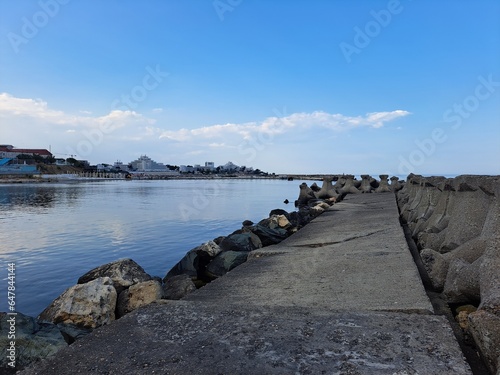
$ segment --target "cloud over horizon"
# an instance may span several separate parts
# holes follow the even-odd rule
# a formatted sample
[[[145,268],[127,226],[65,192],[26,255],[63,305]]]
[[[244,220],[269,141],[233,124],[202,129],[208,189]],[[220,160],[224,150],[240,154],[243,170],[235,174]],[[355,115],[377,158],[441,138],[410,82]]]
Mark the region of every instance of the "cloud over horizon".
[[[281,117],[269,117],[261,122],[250,122],[241,124],[231,123],[214,125],[191,129],[168,130],[161,133],[160,138],[174,141],[183,142],[201,138],[206,139],[222,137],[233,134],[239,135],[244,139],[248,139],[253,135],[259,133],[264,133],[270,135],[281,134],[294,129],[308,129],[316,127],[325,128],[330,130],[339,132],[361,127],[378,128],[383,127],[385,123],[410,114],[410,112],[402,110],[396,110],[388,112],[378,112],[368,113],[363,116],[348,116],[340,114],[332,114],[322,111],[317,111],[310,113],[294,113],[290,115]]]
[[[57,150],[78,150],[78,145],[85,142],[87,153],[79,153],[81,158],[89,158],[92,163],[105,162],[118,159],[132,160],[136,155],[146,153],[156,157],[162,162],[191,163],[195,155],[209,159],[242,162],[260,162],[256,154],[265,159],[265,155],[280,148],[285,154],[290,153],[289,157],[295,157],[282,137],[303,144],[315,145],[325,132],[334,134],[347,133],[354,129],[379,129],[390,122],[409,115],[410,112],[403,110],[372,112],[357,116],[351,116],[323,111],[305,112],[282,114],[276,111],[277,115],[257,121],[208,125],[194,128],[169,129],[164,125],[167,120],[158,112],[161,120],[149,117],[135,111],[113,110],[106,114],[100,116],[80,111],[76,115],[67,113],[62,110],[51,108],[47,102],[41,99],[19,98],[7,93],[0,93],[0,116],[6,125],[2,130],[2,143],[10,143],[20,147],[45,147],[50,144]]]

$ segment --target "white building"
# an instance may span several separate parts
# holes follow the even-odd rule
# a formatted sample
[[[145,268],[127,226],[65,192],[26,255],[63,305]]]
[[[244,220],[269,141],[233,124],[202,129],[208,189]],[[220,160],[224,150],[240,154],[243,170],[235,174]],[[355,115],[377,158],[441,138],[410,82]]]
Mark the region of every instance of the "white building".
[[[158,163],[154,161],[150,158],[145,155],[141,155],[140,158],[130,163],[131,164],[133,169],[142,172],[162,172],[167,171],[167,167],[162,163]]]

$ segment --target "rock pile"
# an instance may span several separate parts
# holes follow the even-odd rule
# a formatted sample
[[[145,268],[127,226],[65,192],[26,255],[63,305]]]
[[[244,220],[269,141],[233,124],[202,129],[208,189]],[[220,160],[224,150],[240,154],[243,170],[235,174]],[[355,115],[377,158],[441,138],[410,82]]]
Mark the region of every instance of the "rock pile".
[[[460,324],[474,339],[492,373],[500,370],[500,212],[498,200],[500,196],[500,176],[461,176],[451,179],[440,177],[426,177],[410,175],[405,186],[397,195],[402,219],[406,222],[419,249],[421,258],[435,290],[441,292],[443,299],[454,306]],[[456,305],[468,306],[462,308]]]

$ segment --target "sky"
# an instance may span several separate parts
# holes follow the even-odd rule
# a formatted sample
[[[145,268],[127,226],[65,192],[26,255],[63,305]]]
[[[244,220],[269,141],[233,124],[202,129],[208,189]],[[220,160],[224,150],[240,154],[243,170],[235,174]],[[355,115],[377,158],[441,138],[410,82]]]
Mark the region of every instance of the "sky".
[[[55,157],[84,159],[92,163],[131,162],[143,154],[165,164],[182,165],[232,162],[272,173],[373,174],[406,175],[411,172],[426,175],[500,174],[500,2],[496,0],[172,0],[38,0],[0,0],[0,143],[22,148],[49,148]]]

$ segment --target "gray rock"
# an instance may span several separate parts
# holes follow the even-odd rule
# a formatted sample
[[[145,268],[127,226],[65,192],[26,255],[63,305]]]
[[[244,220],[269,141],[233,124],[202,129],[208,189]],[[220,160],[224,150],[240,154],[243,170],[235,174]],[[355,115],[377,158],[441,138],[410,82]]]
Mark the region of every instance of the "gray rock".
[[[252,232],[258,236],[262,244],[262,247],[268,246],[279,243],[288,237],[289,235],[288,231],[285,229],[277,227],[273,228],[269,228],[268,226],[258,224],[251,228]]]
[[[161,284],[155,280],[150,280],[139,283],[133,285],[119,294],[116,307],[117,317],[121,317],[130,312],[138,308],[149,304],[162,298],[163,293]]]
[[[18,370],[22,367],[26,366],[33,362],[47,358],[54,355],[59,350],[68,345],[56,325],[48,323],[38,322],[33,318],[20,313],[14,316],[0,311],[0,345],[3,349],[0,359],[0,370],[11,368],[8,364],[12,361],[9,350],[11,340],[8,336],[13,323],[15,326],[15,368]]]
[[[234,268],[240,265],[246,261],[248,256],[248,252],[236,251],[227,251],[219,254],[207,267],[207,272],[210,277],[215,278],[223,276]]]
[[[224,251],[250,251],[263,247],[262,243],[259,237],[255,234],[250,231],[246,232],[240,233],[235,233],[228,236],[220,243],[220,248]]]
[[[220,252],[222,251],[221,247],[214,241],[209,241],[187,252],[185,256],[173,267],[168,272],[164,278],[164,283],[169,278],[173,276],[185,274],[194,279],[203,279],[206,265]],[[221,239],[221,243],[225,240]]]
[[[95,268],[89,271],[78,279],[78,284],[83,284],[101,277],[108,277],[112,279],[115,288],[118,294],[123,290],[134,284],[145,281],[151,280],[151,276],[145,272],[141,266],[131,259],[121,259]]]
[[[95,328],[109,323],[115,319],[115,312],[117,297],[117,293],[113,285],[112,279],[108,277],[100,277],[84,284],[78,284],[69,288],[53,301],[38,317],[39,320],[51,322],[56,324],[61,323],[65,323],[74,324],[86,328]]]
[[[163,297],[161,298],[172,300],[178,300],[182,298],[188,294],[196,290],[196,287],[191,278],[187,275],[178,275],[167,279],[163,285]]]

